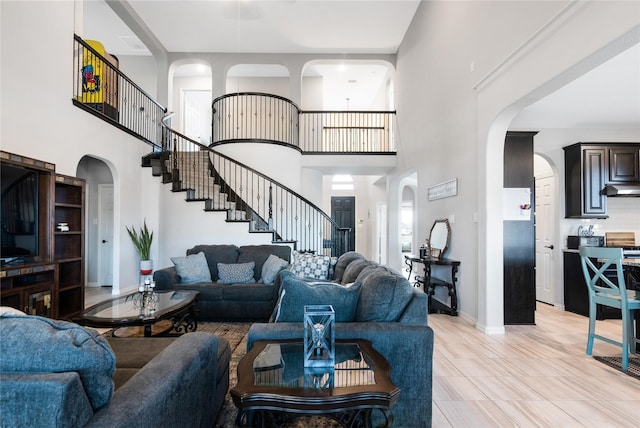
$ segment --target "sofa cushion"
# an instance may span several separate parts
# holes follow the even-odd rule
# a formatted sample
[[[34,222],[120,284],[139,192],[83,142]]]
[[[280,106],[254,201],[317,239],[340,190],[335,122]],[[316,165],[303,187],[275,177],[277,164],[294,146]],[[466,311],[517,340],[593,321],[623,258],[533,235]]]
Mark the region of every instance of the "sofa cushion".
[[[357,252],[353,251],[349,251],[341,255],[338,259],[335,266],[334,270],[334,274],[332,278],[335,282],[343,283],[344,285],[343,277],[346,267],[353,261],[366,258],[363,255]]]
[[[78,373],[93,409],[98,409],[109,402],[114,390],[113,377],[115,370],[115,356],[107,342],[97,331],[83,328],[73,323],[34,316],[23,316],[5,315],[0,318],[0,372],[42,372],[40,373],[73,372]]]
[[[196,254],[191,254],[185,257],[171,257],[170,259],[174,264],[177,272],[181,279],[180,283],[187,284],[205,282],[211,282],[211,274],[203,251]]]
[[[274,286],[256,283],[251,284],[234,284],[224,285],[222,289],[223,300],[227,302],[234,301],[244,301],[248,302],[265,301],[271,301],[276,300],[277,290],[274,290]]]
[[[413,297],[413,288],[407,279],[398,274],[382,266],[377,267],[363,271],[363,280],[357,305],[355,317],[355,321],[362,322],[374,321],[387,322],[394,322],[398,320]]]
[[[280,258],[274,255],[270,254],[269,256],[263,265],[262,269],[261,280],[265,284],[273,284],[274,281],[277,274],[289,264],[286,260]]]
[[[302,322],[304,318],[304,305],[332,305],[336,315],[336,322],[350,322],[354,319],[361,283],[356,283],[349,287],[330,282],[318,282],[310,284],[286,270],[282,275],[281,295],[275,311],[275,322]]]
[[[271,254],[289,262],[291,258],[291,247],[284,245],[246,245],[240,247],[237,262],[240,263],[244,263],[252,261],[255,263],[254,274],[254,278],[257,282],[262,276],[262,270],[264,264]]]
[[[204,253],[210,272],[212,281],[216,281],[219,279],[217,267],[217,263],[224,263],[229,264],[238,262],[239,250],[237,246],[228,244],[220,244],[218,245],[198,245],[186,251],[187,255],[196,254],[201,251]]]
[[[294,255],[294,261],[291,269],[298,277],[325,280],[327,280],[329,275],[329,268],[332,260],[331,256],[310,254],[301,254],[299,253]]]
[[[217,267],[219,276],[218,283],[227,284],[236,284],[251,283],[255,282],[254,273],[255,262],[253,262],[228,264],[218,263]]]
[[[354,282],[357,278],[361,271],[372,263],[366,259],[356,259],[349,264],[346,268],[342,277],[342,280],[340,281],[342,284]]]

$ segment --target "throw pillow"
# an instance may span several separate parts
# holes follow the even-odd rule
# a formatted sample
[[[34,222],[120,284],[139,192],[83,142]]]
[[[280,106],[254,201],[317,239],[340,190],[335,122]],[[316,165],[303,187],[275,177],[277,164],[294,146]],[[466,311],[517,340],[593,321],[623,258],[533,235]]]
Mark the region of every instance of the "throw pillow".
[[[4,315],[25,316],[26,316],[25,312],[23,312],[19,310],[12,307],[5,306],[1,306],[0,309],[0,316]]]
[[[174,257],[170,258],[174,264],[177,272],[181,279],[181,283],[188,284],[206,282],[212,282],[211,275],[205,256],[203,252],[199,252],[199,253],[186,256],[187,257]]]
[[[273,284],[274,281],[277,274],[288,265],[288,262],[272,254],[271,253],[263,265],[262,270],[261,281],[265,284]]]
[[[300,278],[308,278],[326,280],[328,279],[330,263],[332,258],[329,256],[310,254],[306,253],[302,254],[297,253],[294,257],[294,263],[291,270]]]
[[[96,410],[107,404],[110,400],[114,391],[113,376],[115,372],[115,356],[106,340],[96,330],[86,329],[74,323],[55,320],[37,316],[13,315],[4,314],[0,319],[0,371],[14,373],[50,373],[77,372],[89,399],[92,408]]]
[[[304,318],[304,305],[332,305],[336,315],[336,322],[350,322],[354,320],[360,287],[360,283],[355,284],[348,288],[331,282],[309,284],[302,279],[289,272],[282,272],[282,289],[275,316],[275,322],[302,322]]]
[[[218,263],[217,265],[219,278],[217,283],[229,284],[255,283],[254,272],[255,262],[248,262],[246,263],[240,263],[230,264]]]

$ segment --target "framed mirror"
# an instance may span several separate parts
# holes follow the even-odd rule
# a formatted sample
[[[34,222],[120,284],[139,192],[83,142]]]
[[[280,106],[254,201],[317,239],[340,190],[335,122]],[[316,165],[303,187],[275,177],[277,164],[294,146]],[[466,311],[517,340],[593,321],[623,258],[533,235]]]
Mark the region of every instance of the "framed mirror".
[[[431,229],[429,236],[429,247],[431,256],[440,259],[444,257],[444,255],[448,248],[450,240],[450,227],[448,219],[441,219],[435,221]]]

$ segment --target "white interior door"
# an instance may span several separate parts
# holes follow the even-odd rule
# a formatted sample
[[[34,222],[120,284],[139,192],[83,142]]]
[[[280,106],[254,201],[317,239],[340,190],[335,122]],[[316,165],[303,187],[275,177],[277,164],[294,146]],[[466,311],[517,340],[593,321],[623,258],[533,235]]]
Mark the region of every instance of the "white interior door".
[[[209,90],[183,90],[183,133],[187,136],[203,144],[208,145],[211,141],[211,125],[212,117],[211,102],[212,92]]]
[[[546,176],[536,177],[536,263],[536,300],[550,304],[554,304],[555,287],[554,278],[554,259],[559,250],[554,237],[555,223],[554,211],[555,187],[555,180],[553,175],[544,175]]]
[[[101,286],[113,286],[113,233],[114,211],[114,189],[112,184],[100,184],[98,187],[99,196],[98,219],[98,238],[99,242],[98,247],[99,251],[98,258],[99,262],[98,269],[98,281]]]

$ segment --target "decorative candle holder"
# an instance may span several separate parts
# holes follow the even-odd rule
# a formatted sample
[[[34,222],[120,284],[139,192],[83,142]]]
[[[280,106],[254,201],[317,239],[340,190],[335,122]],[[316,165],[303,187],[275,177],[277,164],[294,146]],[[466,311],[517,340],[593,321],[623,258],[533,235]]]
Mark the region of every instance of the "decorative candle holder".
[[[304,310],[304,367],[334,367],[335,363],[335,313],[332,305],[305,305]]]
[[[143,284],[139,286],[137,294],[133,296],[133,303],[135,308],[140,310],[140,314],[143,315],[146,313],[153,312],[156,310],[158,301],[159,299],[157,295],[154,291],[155,283],[148,278],[146,278]]]

